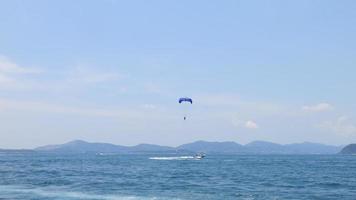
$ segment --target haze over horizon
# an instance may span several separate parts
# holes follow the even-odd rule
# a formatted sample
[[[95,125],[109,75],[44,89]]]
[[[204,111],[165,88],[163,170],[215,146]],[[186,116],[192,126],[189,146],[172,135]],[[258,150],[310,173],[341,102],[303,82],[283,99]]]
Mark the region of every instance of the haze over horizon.
[[[27,1],[0,1],[0,148],[34,148],[42,145],[63,143],[77,139],[93,142],[104,142],[129,146],[145,143],[174,146],[199,140],[214,141],[233,141],[243,144],[256,140],[263,140],[282,144],[304,142],[304,141],[336,145],[343,145],[356,142],[356,95],[353,91],[356,86],[356,39],[356,2],[346,0],[342,2],[330,1],[204,1],[118,1],[114,0],[92,1]],[[188,113],[188,120],[183,120],[183,109],[178,103],[178,97],[190,97],[195,101]]]
[[[73,143],[87,143],[92,144],[96,143],[103,144],[107,144],[112,145],[110,144],[121,146],[132,147],[145,144],[149,145],[153,145],[171,147],[176,148],[180,146],[188,144],[203,143],[221,143],[219,144],[226,143],[230,143],[232,142],[236,144],[237,145],[247,146],[251,144],[263,145],[266,144],[286,145],[297,144],[306,144],[325,145],[321,143],[307,142],[308,141],[297,143],[290,143],[282,144],[276,143],[269,141],[256,140],[246,143],[240,143],[237,141],[208,141],[202,140],[192,141],[187,143],[181,144],[174,146],[165,145],[150,143],[151,144],[145,143],[138,143],[134,145],[124,145],[113,143],[107,142],[89,141],[77,139],[78,140],[73,140],[69,141],[59,144],[47,144],[42,146],[38,146],[35,148],[46,146],[53,146],[66,144]],[[346,146],[344,145],[334,145],[336,147],[339,146]],[[334,146],[332,145],[330,145],[330,146]]]

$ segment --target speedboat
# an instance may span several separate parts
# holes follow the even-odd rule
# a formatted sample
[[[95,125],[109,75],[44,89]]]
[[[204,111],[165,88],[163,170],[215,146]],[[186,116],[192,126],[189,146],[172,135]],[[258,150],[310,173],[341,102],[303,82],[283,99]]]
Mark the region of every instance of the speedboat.
[[[193,157],[196,159],[203,159],[206,155],[203,153],[198,153]]]

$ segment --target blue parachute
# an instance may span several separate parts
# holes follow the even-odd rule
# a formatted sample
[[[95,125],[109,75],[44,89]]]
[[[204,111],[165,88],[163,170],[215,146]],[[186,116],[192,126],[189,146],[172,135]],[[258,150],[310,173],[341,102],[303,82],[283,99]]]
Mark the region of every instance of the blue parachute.
[[[180,98],[179,101],[180,105],[182,102],[190,102],[192,105],[193,101],[191,98],[183,97],[185,98]]]
[[[185,97],[183,98],[179,98],[178,102],[180,103],[178,104],[187,103],[193,104],[193,100],[191,98]],[[184,118],[182,119],[186,120],[187,118],[187,110],[184,115]]]

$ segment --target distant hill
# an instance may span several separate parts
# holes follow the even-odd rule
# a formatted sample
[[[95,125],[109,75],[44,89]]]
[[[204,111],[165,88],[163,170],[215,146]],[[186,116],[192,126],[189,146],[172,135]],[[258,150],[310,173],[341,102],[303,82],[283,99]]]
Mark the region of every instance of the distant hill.
[[[135,146],[129,147],[129,151],[140,152],[156,152],[169,151],[173,151],[177,150],[173,147],[163,146],[148,144],[140,144]]]
[[[279,154],[282,152],[284,152],[284,146],[279,144],[269,142],[261,141],[255,141],[245,145],[244,147],[247,148],[247,151],[250,152],[258,154]]]
[[[177,149],[183,150],[187,150],[195,152],[204,152],[223,153],[229,153],[244,152],[244,146],[234,142],[210,142],[202,141],[198,141],[196,142],[191,143],[187,144],[184,144],[177,147]]]
[[[112,144],[106,143],[89,143],[85,141],[80,140],[76,140],[64,144],[58,145],[49,145],[41,147],[36,148],[35,150],[37,151],[58,152],[66,152],[70,153],[71,152],[76,153],[95,152],[108,153],[121,152],[125,152],[127,151],[127,147]]]
[[[284,145],[286,147],[285,151],[287,152],[285,153],[302,154],[335,154],[339,152],[342,148],[341,146],[337,146],[327,145],[316,143],[305,142],[303,143],[299,143]]]
[[[239,154],[336,154],[341,150],[341,146],[334,146],[308,142],[283,145],[264,141],[255,141],[245,145],[242,145],[235,142],[216,142],[198,141],[191,143],[181,145],[177,147],[172,147],[149,144],[141,144],[134,146],[124,146],[105,143],[91,143],[80,140],[76,140],[64,144],[56,145],[50,145],[39,147],[33,150],[40,152],[74,153],[86,153],[90,152],[95,153],[164,153],[191,152],[220,153]]]
[[[56,145],[49,145],[36,148],[35,151],[47,152],[70,153],[90,153],[88,152],[97,153],[122,153],[145,152],[158,152],[171,151],[175,151],[176,148],[163,146],[147,144],[141,144],[131,147],[111,144],[109,143],[91,143],[84,141],[80,140],[76,140],[64,144]]]
[[[338,153],[343,154],[356,154],[356,144],[350,144],[346,146]]]
[[[243,145],[233,142],[214,142],[198,141],[196,142],[182,145],[176,148],[180,149],[184,149],[196,152],[219,153],[226,153],[249,154],[335,154],[339,152],[342,147],[338,146],[334,146],[308,142],[283,145],[264,141],[255,141],[245,145]]]

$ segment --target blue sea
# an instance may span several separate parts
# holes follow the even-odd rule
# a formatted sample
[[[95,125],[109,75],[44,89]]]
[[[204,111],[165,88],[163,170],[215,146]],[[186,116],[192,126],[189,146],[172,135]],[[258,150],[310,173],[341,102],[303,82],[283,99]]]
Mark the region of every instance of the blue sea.
[[[328,155],[209,155],[204,159],[198,160],[182,155],[177,156],[165,155],[112,155],[81,154],[71,155],[28,153],[0,153],[0,199],[22,200],[26,199],[37,200],[120,200],[153,199],[157,200],[170,199],[244,199],[248,200],[259,199],[263,200],[274,199],[345,199],[356,200],[356,156]]]

